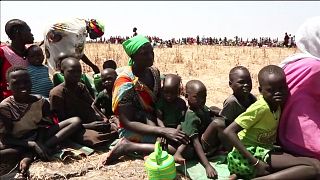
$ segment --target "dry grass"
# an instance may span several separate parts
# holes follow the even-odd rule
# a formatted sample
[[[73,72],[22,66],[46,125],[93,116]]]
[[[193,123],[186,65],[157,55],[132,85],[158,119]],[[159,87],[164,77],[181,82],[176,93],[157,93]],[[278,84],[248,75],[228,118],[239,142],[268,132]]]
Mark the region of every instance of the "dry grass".
[[[154,66],[158,67],[161,73],[176,73],[182,76],[184,83],[192,79],[198,79],[204,82],[207,87],[208,91],[207,103],[209,106],[214,105],[221,108],[225,98],[232,92],[228,85],[228,74],[230,69],[238,65],[242,65],[248,68],[251,73],[253,81],[253,88],[252,93],[258,96],[257,79],[257,75],[259,71],[263,66],[271,64],[279,64],[283,59],[289,55],[296,53],[297,49],[279,48],[239,47],[211,46],[182,45],[180,46],[175,46],[172,48],[155,48],[155,61]],[[128,58],[121,45],[97,44],[88,44],[85,49],[87,56],[102,68],[102,64],[105,59],[114,59],[117,63],[119,67],[127,64]],[[89,71],[90,67],[84,66],[85,70]]]
[[[296,52],[296,49],[278,48],[237,47],[207,46],[194,46],[187,45],[183,46],[175,46],[172,48],[155,48],[155,61],[154,65],[159,68],[162,73],[176,73],[183,77],[183,84],[192,79],[198,79],[204,82],[208,90],[207,105],[214,105],[221,108],[224,100],[230,95],[231,91],[228,85],[228,74],[230,69],[237,65],[242,65],[248,68],[251,73],[253,80],[253,94],[258,95],[257,82],[257,75],[259,70],[264,66],[270,64],[278,64],[286,57]],[[53,162],[49,163],[41,162],[34,163],[30,169],[34,179],[126,179],[147,179],[143,164],[143,160],[126,158],[126,161],[118,163],[101,170],[97,170],[96,166],[102,155],[95,154],[85,159],[64,164],[60,162]],[[128,58],[121,46],[122,45],[96,44],[87,44],[85,50],[88,57],[102,68],[102,64],[105,59],[114,59],[117,63],[119,67],[127,64]],[[87,73],[90,69],[85,65],[82,66]],[[188,179],[180,174],[177,179]]]

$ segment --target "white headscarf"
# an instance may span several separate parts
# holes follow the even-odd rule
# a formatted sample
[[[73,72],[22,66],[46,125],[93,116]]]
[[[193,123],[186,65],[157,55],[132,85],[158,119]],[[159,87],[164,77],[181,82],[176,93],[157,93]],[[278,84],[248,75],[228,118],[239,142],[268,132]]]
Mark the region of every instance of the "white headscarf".
[[[299,50],[304,53],[299,53],[289,57],[282,61],[279,66],[283,68],[289,63],[292,62],[297,61],[304,58],[313,58],[320,61],[320,16],[310,18],[305,21],[299,28],[296,34],[296,44]]]
[[[79,59],[83,56],[87,33],[85,20],[81,19],[73,18],[75,19],[67,19],[59,20],[55,23],[49,25],[44,34],[44,42],[46,51],[49,53],[49,57],[47,57],[49,72],[51,75],[57,70],[57,66],[59,55],[63,54],[66,56],[70,56],[75,57]],[[58,34],[62,36],[62,39],[56,42],[53,41],[49,38],[54,34]]]

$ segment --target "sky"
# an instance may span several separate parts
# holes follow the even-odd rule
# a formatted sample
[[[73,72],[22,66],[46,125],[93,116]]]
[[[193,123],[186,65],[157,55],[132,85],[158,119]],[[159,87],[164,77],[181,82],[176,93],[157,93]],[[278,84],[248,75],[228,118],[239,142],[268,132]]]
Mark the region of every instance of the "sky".
[[[205,36],[234,38],[236,36],[245,38],[264,37],[278,38],[282,40],[286,31],[289,34],[295,34],[299,26],[308,18],[319,15],[320,2],[314,1],[231,1],[132,1],[0,1],[1,11],[1,41],[7,41],[8,37],[5,33],[5,24],[8,20],[17,18],[25,21],[30,27],[36,41],[41,41],[46,27],[60,19],[73,18],[97,19],[105,25],[105,34],[103,37],[109,38],[111,36],[132,36],[132,31],[133,27],[137,27],[138,34],[161,37],[163,39],[187,37]]]

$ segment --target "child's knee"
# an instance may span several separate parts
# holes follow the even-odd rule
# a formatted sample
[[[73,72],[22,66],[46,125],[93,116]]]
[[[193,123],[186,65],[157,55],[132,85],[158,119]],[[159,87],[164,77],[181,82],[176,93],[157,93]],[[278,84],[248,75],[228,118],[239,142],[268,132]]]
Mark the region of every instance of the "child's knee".
[[[221,130],[225,129],[225,123],[223,118],[215,118],[210,125],[216,127],[218,129],[223,129]]]
[[[82,123],[80,118],[78,117],[73,117],[69,119],[70,123],[71,124],[76,127],[80,127]]]

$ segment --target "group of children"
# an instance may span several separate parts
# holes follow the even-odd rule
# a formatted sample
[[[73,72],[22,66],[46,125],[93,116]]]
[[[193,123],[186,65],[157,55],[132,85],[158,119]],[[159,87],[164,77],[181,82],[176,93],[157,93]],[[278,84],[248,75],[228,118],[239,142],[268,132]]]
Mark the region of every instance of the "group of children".
[[[207,92],[204,84],[198,80],[192,80],[188,82],[185,87],[185,91],[186,105],[182,100],[179,93],[181,80],[178,76],[169,74],[164,79],[162,90],[162,96],[158,102],[157,110],[158,118],[158,125],[179,128],[180,128],[190,137],[191,141],[189,145],[180,145],[174,155],[176,162],[181,163],[193,156],[191,152],[195,152],[201,163],[206,170],[207,178],[214,178],[218,177],[217,171],[209,164],[207,156],[217,153],[219,149],[227,152],[228,167],[231,174],[230,178],[234,179],[238,178],[251,179],[258,177],[261,179],[314,179],[319,178],[320,163],[318,160],[306,157],[297,157],[283,152],[276,142],[278,125],[281,113],[288,95],[288,89],[284,72],[279,66],[269,65],[260,70],[258,77],[259,83],[259,91],[261,95],[258,99],[251,93],[252,85],[252,81],[248,69],[242,66],[238,66],[231,69],[229,75],[229,85],[234,92],[224,101],[223,106],[219,114],[205,105]],[[184,118],[180,115],[184,114]]]
[[[198,80],[191,80],[186,83],[184,90],[185,97],[182,97],[182,79],[176,74],[166,74],[162,82],[161,96],[156,103],[157,126],[176,128],[185,132],[190,137],[190,143],[186,145],[179,145],[174,156],[177,163],[182,163],[196,156],[204,167],[208,178],[216,178],[220,175],[209,162],[207,157],[221,151],[227,152],[228,167],[232,178],[252,179],[258,177],[262,179],[296,179],[319,178],[320,164],[318,160],[305,157],[296,157],[282,152],[280,148],[275,148],[279,118],[288,94],[288,90],[284,72],[279,66],[269,65],[260,70],[258,77],[261,96],[258,99],[250,93],[252,88],[252,81],[248,69],[242,66],[238,66],[231,69],[229,75],[229,85],[233,92],[223,103],[223,107],[219,113],[206,106],[207,90],[204,84]],[[99,133],[116,131],[116,127],[112,128],[112,123],[117,124],[117,120],[112,111],[112,93],[113,85],[117,77],[116,64],[112,61],[106,62],[100,75],[101,81],[97,85],[99,90],[94,100],[85,85],[79,84],[82,72],[79,61],[69,57],[63,59],[61,63],[61,73],[64,78],[64,82],[53,88],[53,84],[49,78],[46,66],[42,65],[44,58],[40,46],[32,45],[28,50],[27,58],[30,64],[29,68],[10,68],[7,73],[7,81],[13,95],[2,101],[0,105],[0,133],[5,135],[1,136],[0,150],[11,150],[11,154],[18,151],[22,155],[19,167],[21,175],[25,175],[34,156],[37,156],[45,160],[54,151],[54,147],[71,137],[88,146],[95,144],[88,143],[93,132]],[[98,144],[104,141],[102,136],[94,136]],[[50,122],[54,117],[58,117],[60,122]],[[116,133],[111,133],[110,136],[116,136]]]
[[[111,110],[111,96],[113,84],[117,76],[115,71],[116,67],[116,63],[112,60],[106,61],[105,68],[101,73],[101,80],[100,85],[103,90],[93,99],[86,86],[80,83],[82,72],[79,60],[72,57],[63,57],[59,74],[63,76],[63,82],[58,84],[54,87],[52,82],[49,77],[47,66],[43,65],[44,58],[42,49],[36,45],[32,45],[27,50],[27,59],[30,65],[26,68],[15,66],[9,68],[6,76],[12,95],[4,99],[0,104],[0,135],[1,179],[6,170],[2,166],[15,160],[20,161],[16,167],[18,171],[14,179],[27,178],[28,174],[28,169],[32,161],[37,157],[43,160],[47,160],[63,146],[67,144],[71,140],[83,145],[93,148],[106,145],[118,137],[117,128],[118,121]]]

